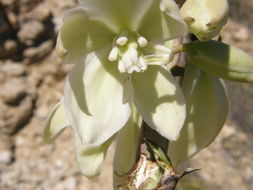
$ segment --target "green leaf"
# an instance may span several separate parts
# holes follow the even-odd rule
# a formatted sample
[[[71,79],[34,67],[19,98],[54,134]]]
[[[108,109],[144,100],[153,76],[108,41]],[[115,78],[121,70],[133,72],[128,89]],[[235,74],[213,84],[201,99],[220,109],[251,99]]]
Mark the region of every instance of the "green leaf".
[[[217,41],[209,41],[205,42],[195,41],[195,42],[183,45],[185,49],[188,53],[190,62],[200,69],[212,75],[229,80],[243,82],[253,82],[253,57],[249,55],[243,51],[239,49]]]

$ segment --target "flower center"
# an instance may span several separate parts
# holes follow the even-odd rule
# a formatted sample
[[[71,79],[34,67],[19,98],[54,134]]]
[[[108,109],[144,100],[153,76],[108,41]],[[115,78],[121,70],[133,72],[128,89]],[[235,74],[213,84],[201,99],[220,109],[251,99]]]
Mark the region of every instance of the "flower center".
[[[162,65],[167,64],[171,61],[173,57],[171,51],[171,49],[165,46],[161,45],[154,45],[149,42],[145,37],[136,32],[131,32],[127,30],[123,30],[120,34],[115,37],[113,41],[113,46],[108,57],[109,61],[118,61],[118,70],[122,73],[129,73],[145,71],[148,65]]]

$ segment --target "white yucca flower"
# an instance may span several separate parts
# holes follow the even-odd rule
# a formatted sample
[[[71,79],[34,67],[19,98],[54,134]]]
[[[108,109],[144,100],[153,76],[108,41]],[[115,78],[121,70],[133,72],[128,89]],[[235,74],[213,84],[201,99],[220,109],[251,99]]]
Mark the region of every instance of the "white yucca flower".
[[[138,136],[134,131],[138,130],[139,124],[139,119],[134,119],[132,108],[136,108],[137,112],[148,125],[170,141],[176,140],[184,123],[186,112],[184,96],[178,84],[165,65],[173,59],[173,54],[170,49],[163,44],[168,40],[174,39],[187,33],[187,26],[181,18],[178,7],[173,0],[80,0],[80,6],[68,12],[65,17],[63,25],[58,37],[56,51],[65,64],[75,64],[73,68],[69,73],[65,82],[64,97],[55,107],[48,118],[45,131],[45,140],[50,141],[68,125],[72,126],[76,135],[76,150],[77,160],[83,174],[90,177],[98,174],[107,149],[114,138],[116,133],[120,131],[119,146],[127,145],[130,153],[128,161],[134,162],[135,152],[131,150],[136,150]],[[132,168],[130,163],[124,168],[115,169],[123,172]],[[117,159],[116,167],[121,166],[119,158]]]

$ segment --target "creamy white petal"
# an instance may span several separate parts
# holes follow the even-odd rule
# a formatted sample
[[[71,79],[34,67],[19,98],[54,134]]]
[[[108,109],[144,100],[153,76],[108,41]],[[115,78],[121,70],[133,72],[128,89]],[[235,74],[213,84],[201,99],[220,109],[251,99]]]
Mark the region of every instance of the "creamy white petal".
[[[98,175],[99,175],[101,168],[106,156],[107,151],[112,142],[114,138],[115,137],[110,138],[109,140],[102,144],[98,146],[93,146],[82,144],[78,135],[76,135],[75,142],[75,150],[77,163],[83,175],[90,178],[94,177]]]
[[[153,0],[153,3],[149,10],[147,11],[142,20],[140,23],[138,31],[140,32],[140,34],[149,39],[152,41],[163,41],[177,38],[187,33],[187,26],[183,20],[180,15],[180,12],[177,4],[172,0]]]
[[[116,33],[122,32],[120,31],[124,29],[129,29],[134,31],[138,29],[138,26],[140,21],[146,13],[147,10],[151,7],[154,0],[79,0],[79,1],[86,11],[90,18],[95,20],[100,21],[105,24],[110,28]]]
[[[130,170],[136,161],[137,151],[140,138],[140,131],[142,122],[142,118],[140,116],[137,112],[136,108],[133,105],[131,116],[129,120],[122,130],[120,130],[117,136],[116,142],[117,144],[114,159],[114,172],[116,176],[125,174],[126,173]]]
[[[69,125],[69,123],[66,117],[64,108],[63,103],[64,102],[60,101],[54,107],[50,113],[47,119],[44,131],[44,141],[48,143],[52,142],[63,130],[64,129]]]
[[[157,66],[149,66],[145,72],[141,73],[135,73],[133,76],[134,98],[135,103],[137,108],[143,119],[147,124],[158,132],[163,136],[168,139],[172,141],[176,140],[183,125],[185,118],[186,113],[185,102],[184,97],[179,85],[172,75],[166,70],[161,67]]]
[[[101,22],[91,20],[85,11],[82,7],[78,7],[71,10],[65,15],[64,22],[58,37],[57,42],[56,49],[56,53],[62,58],[64,63],[74,63],[86,54],[93,51],[109,42],[111,42],[114,36],[113,32],[109,29]]]
[[[192,66],[188,64],[185,79],[192,79],[190,80],[184,80],[182,88],[183,88],[186,95],[187,105],[187,117],[179,139],[175,142],[171,142],[169,146],[169,155],[174,165],[178,165],[189,159],[197,153],[202,149],[209,145],[216,137],[220,131],[224,124],[226,120],[228,112],[228,102],[224,85],[218,78],[209,75],[196,69],[190,68]],[[189,77],[189,75],[195,75],[195,77]],[[189,86],[193,86],[190,89]]]
[[[109,62],[107,57],[110,52],[103,48],[101,50],[88,55],[83,63],[77,64],[70,72],[66,79],[64,91],[64,100],[67,116],[75,130],[81,139],[83,143],[93,145],[99,145],[103,143],[124,126],[128,119],[131,111],[129,104],[131,100],[132,87],[128,76],[123,75],[118,72],[116,64]]]

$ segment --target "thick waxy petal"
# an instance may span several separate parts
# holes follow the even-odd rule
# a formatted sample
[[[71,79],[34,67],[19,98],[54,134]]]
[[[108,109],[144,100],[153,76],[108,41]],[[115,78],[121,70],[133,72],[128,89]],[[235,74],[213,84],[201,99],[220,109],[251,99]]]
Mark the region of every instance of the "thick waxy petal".
[[[64,93],[64,100],[67,116],[72,125],[81,139],[83,143],[97,146],[103,143],[124,126],[128,119],[131,111],[130,109],[129,102],[131,98],[131,93],[132,89],[128,76],[123,75],[118,72],[116,64],[107,61],[108,50],[107,52],[105,47],[96,53],[92,53],[87,56],[84,63],[77,64],[70,72],[66,79]]]
[[[117,144],[114,159],[114,170],[113,179],[114,189],[121,189],[117,187],[126,181],[126,175],[133,167],[136,162],[137,156],[138,146],[140,138],[140,132],[142,121],[141,117],[140,116],[137,112],[135,107],[133,106],[134,107],[132,110],[133,112],[129,120],[122,130],[118,133],[117,138]]]
[[[57,40],[56,51],[57,55],[62,58],[64,63],[74,63],[86,54],[104,45],[109,42],[111,42],[114,36],[113,32],[110,31],[102,22],[90,20],[89,16],[86,13],[83,8],[79,7],[74,9],[73,9],[66,14],[62,28]]]
[[[146,38],[156,41],[166,40],[175,38],[184,34],[187,32],[187,27],[183,20],[180,16],[179,8],[173,0],[79,0],[81,4],[92,19],[101,21],[118,34],[122,29],[128,29],[132,31],[137,31]]]
[[[79,1],[86,11],[90,18],[102,22],[110,28],[116,33],[122,32],[120,31],[124,29],[129,29],[134,31],[138,28],[138,24],[145,14],[147,10],[151,7],[154,0],[79,0]]]
[[[223,83],[217,78],[209,75],[194,68],[188,63],[186,70],[185,81],[184,79],[182,87],[186,95],[187,105],[187,117],[185,123],[178,140],[170,143],[169,148],[169,155],[174,165],[178,165],[183,162],[192,157],[202,149],[209,145],[213,141],[220,131],[224,124],[227,117],[228,111],[228,102],[225,89]]]
[[[117,138],[117,145],[115,153],[114,162],[114,173],[117,175],[122,175],[126,173],[131,169],[134,164],[136,160],[138,144],[139,144],[139,140],[140,130],[142,122],[142,120],[135,107],[133,105],[132,112],[131,116],[129,120],[122,130],[118,133]]]
[[[78,138],[78,134],[75,139],[75,147],[76,157],[77,163],[83,175],[85,175],[87,177],[91,178],[96,176],[99,175],[102,165],[106,156],[107,151],[114,138],[113,137],[104,143],[98,146],[93,146],[82,144],[79,137]]]
[[[143,118],[146,123],[151,127],[157,131],[163,136],[172,141],[176,140],[183,125],[185,118],[186,113],[185,102],[184,98],[178,83],[170,73],[166,70],[160,67],[156,66],[150,66],[145,72],[141,73],[134,73],[133,78],[134,93],[135,97],[134,98],[136,106],[139,112]]]
[[[148,10],[140,23],[138,31],[145,37],[152,40],[153,41],[161,41],[173,39],[183,35],[187,33],[187,26],[183,20],[180,16],[180,12],[178,7],[176,3],[172,0],[153,0],[153,3],[149,10]]]
[[[54,139],[56,137],[62,132],[64,128],[66,128],[69,124],[66,117],[64,108],[63,103],[61,100],[59,103],[57,103],[50,113],[46,122],[45,128],[44,131],[44,141],[48,143],[52,142]]]

